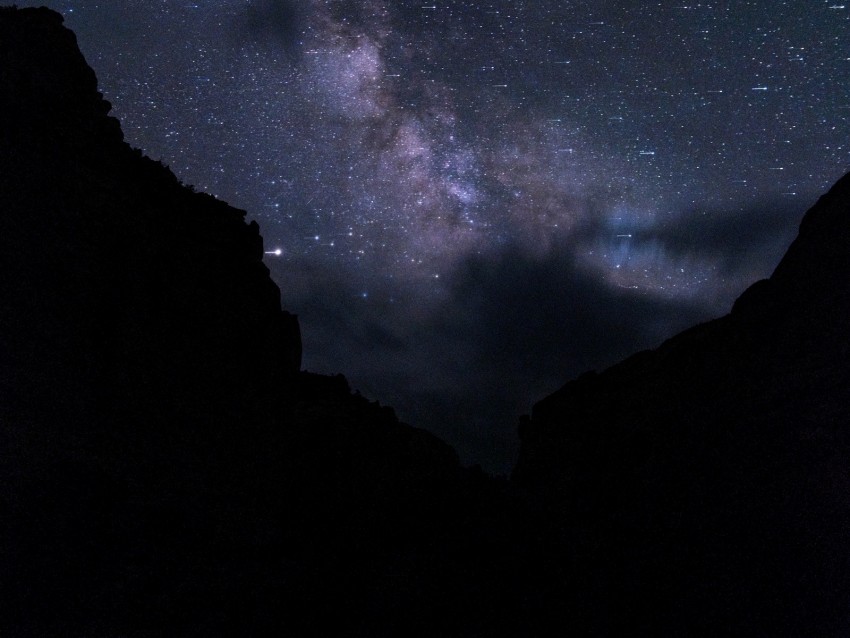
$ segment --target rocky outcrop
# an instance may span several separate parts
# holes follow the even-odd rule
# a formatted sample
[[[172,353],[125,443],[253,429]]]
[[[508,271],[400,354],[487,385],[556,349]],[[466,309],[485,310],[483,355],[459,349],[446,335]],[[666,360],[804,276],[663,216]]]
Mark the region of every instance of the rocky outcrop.
[[[795,242],[770,278],[755,284],[738,299],[730,315],[678,334],[654,351],[643,352],[599,374],[586,374],[537,404],[520,431],[523,446],[513,479],[545,500],[570,534],[593,536],[592,546],[574,566],[577,573],[595,571],[597,612],[634,629],[643,621],[645,630],[708,631],[715,634],[840,635],[850,628],[846,602],[850,593],[850,499],[846,469],[850,460],[850,219],[850,176],[845,177],[806,214]]]
[[[107,401],[116,412],[139,414],[132,404],[141,393],[145,403],[180,405],[188,415],[203,409],[209,414],[279,390],[300,368],[300,341],[292,319],[280,310],[279,292],[262,261],[262,243],[256,223],[245,223],[245,212],[182,186],[168,169],[124,144],[118,122],[108,116],[110,106],[96,90],[96,79],[78,51],[73,33],[61,27],[61,17],[49,10],[4,10],[0,17],[0,158],[0,266],[6,311],[0,318],[4,396],[37,394],[50,383],[59,420],[120,418],[106,413]],[[216,383],[217,393],[200,388],[205,383]],[[100,411],[84,416],[87,405]]]
[[[351,635],[389,635],[407,617],[453,600],[442,595],[442,574],[456,575],[457,591],[473,591],[468,563],[449,560],[459,543],[488,547],[486,539],[456,532],[468,518],[473,495],[493,490],[483,476],[461,470],[454,450],[431,435],[398,422],[393,411],[353,394],[343,379],[300,373],[301,341],[296,317],[281,310],[279,289],[269,278],[257,223],[246,223],[244,212],[181,184],[170,170],[129,147],[62,17],[46,9],[0,10],[0,467],[0,633],[5,636],[162,635],[327,635],[340,617],[349,619]]]

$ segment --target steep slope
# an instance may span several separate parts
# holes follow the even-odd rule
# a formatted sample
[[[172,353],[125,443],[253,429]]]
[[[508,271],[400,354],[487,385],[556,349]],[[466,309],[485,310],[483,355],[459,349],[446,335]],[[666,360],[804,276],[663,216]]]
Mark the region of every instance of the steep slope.
[[[575,575],[596,573],[592,622],[649,630],[708,631],[715,634],[804,635],[844,635],[850,627],[850,473],[850,175],[844,177],[804,216],[799,235],[771,277],[754,285],[740,297],[729,315],[687,331],[600,374],[586,374],[537,404],[520,431],[523,446],[513,479],[545,500],[569,537],[585,543],[570,563]]]
[[[126,401],[144,388],[155,401],[195,415],[201,408],[214,416],[226,404],[238,405],[277,388],[300,367],[300,342],[296,320],[280,310],[279,293],[262,262],[262,244],[257,225],[244,223],[245,212],[183,187],[170,171],[123,144],[119,123],[107,115],[110,107],[96,91],[96,79],[79,52],[72,33],[60,27],[60,17],[46,11],[4,11],[0,41],[0,150],[0,188],[3,195],[0,241],[5,312],[2,316],[3,383],[10,383],[23,404],[24,390],[38,394],[49,379],[57,420],[67,406],[75,420],[93,402],[102,411],[107,401],[126,413]],[[200,390],[203,383],[221,384],[226,391],[214,395]]]
[[[460,468],[454,450],[429,434],[399,423],[392,411],[352,394],[344,379],[299,373],[301,344],[296,318],[280,309],[279,291],[262,262],[263,248],[257,224],[245,222],[245,212],[182,185],[168,169],[129,147],[62,17],[46,9],[0,8],[0,533],[0,634],[6,636],[323,635],[340,614],[349,620],[348,635],[391,635],[394,627],[418,618],[423,628],[449,622],[450,614],[429,618],[427,610],[459,606],[449,592],[462,590],[464,601],[486,590],[467,562],[450,559],[464,544],[476,547],[481,565],[499,536],[455,531],[476,515],[472,503],[503,488]]]

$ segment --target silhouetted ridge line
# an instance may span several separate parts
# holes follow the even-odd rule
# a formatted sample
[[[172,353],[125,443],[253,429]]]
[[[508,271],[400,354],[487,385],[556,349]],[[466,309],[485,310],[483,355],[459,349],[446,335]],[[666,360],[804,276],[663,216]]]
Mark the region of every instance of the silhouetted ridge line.
[[[390,635],[405,617],[427,618],[426,609],[456,604],[442,593],[445,578],[455,578],[459,601],[472,595],[471,565],[482,558],[451,560],[463,545],[486,548],[497,542],[465,525],[477,494],[497,490],[481,475],[460,470],[455,451],[432,435],[400,423],[392,410],[352,394],[345,379],[300,373],[301,341],[297,319],[280,308],[280,294],[263,262],[263,245],[256,222],[246,223],[244,212],[181,184],[170,170],[129,147],[62,17],[50,10],[2,8],[0,12],[0,294],[0,599],[0,633],[5,636],[166,635],[328,635],[336,617],[348,618],[353,635]],[[437,633],[450,614],[422,623]],[[487,622],[465,613],[466,622]]]
[[[301,341],[297,318],[281,310],[279,290],[269,277],[258,227],[241,211],[182,185],[168,169],[128,146],[61,16],[47,9],[0,9],[0,634],[14,638],[57,636],[432,636],[695,635],[846,636],[850,630],[850,473],[850,329],[850,177],[845,177],[807,213],[799,236],[771,277],[745,291],[729,315],[691,329],[600,373],[585,374],[537,404],[520,429],[523,448],[511,483],[460,467],[454,450],[428,433],[400,423],[391,409],[352,393],[345,378],[300,373]]]
[[[566,536],[595,535],[594,547],[576,559],[575,572],[605,574],[594,585],[595,614],[616,617],[628,605],[635,605],[634,614],[620,619],[620,627],[693,631],[700,627],[716,634],[842,635],[850,626],[846,603],[850,594],[850,504],[846,471],[850,458],[850,180],[848,174],[805,214],[798,236],[770,278],[753,284],[738,300],[729,315],[685,331],[654,350],[640,353],[601,373],[584,375],[537,404],[521,430],[521,455],[514,474],[514,481],[545,498],[570,532]]]

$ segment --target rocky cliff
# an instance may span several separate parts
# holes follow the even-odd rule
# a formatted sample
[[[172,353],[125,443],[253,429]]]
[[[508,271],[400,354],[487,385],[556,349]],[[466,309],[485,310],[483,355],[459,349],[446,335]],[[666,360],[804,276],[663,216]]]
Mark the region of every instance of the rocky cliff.
[[[348,617],[352,635],[386,634],[404,618],[452,600],[441,594],[435,569],[459,572],[448,556],[455,542],[436,543],[469,516],[465,504],[487,484],[483,477],[460,470],[454,450],[429,434],[398,422],[392,410],[353,395],[344,379],[299,373],[301,346],[297,319],[280,308],[280,294],[262,261],[263,245],[256,222],[246,223],[244,212],[183,185],[167,168],[129,147],[62,17],[50,10],[1,8],[0,17],[0,475],[0,631],[4,636],[163,635],[324,635],[336,615]]]
[[[296,319],[280,310],[279,292],[262,261],[262,243],[256,223],[245,224],[245,212],[182,186],[170,171],[124,144],[118,122],[108,116],[110,106],[96,90],[96,79],[78,51],[73,34],[61,27],[61,17],[49,11],[4,10],[0,24],[0,189],[3,207],[0,222],[0,253],[6,311],[0,318],[5,383],[14,383],[14,394],[21,398],[50,384],[55,418],[78,420],[88,404],[101,412],[89,418],[106,418],[106,402],[125,415],[143,387],[148,410],[177,404],[190,415],[202,408],[211,415],[279,389],[300,367],[300,342]],[[224,391],[212,394],[200,388],[203,383],[217,383]]]
[[[535,405],[532,416],[521,428],[522,449],[514,480],[547,500],[559,519],[593,546],[581,558],[577,571],[596,571],[596,611],[630,627],[708,629],[714,634],[839,635],[850,629],[850,548],[846,541],[850,534],[850,359],[850,176],[843,177],[805,216],[797,238],[771,277],[754,285],[741,296],[729,315],[686,331],[652,351],[640,353],[602,373],[584,375]]]

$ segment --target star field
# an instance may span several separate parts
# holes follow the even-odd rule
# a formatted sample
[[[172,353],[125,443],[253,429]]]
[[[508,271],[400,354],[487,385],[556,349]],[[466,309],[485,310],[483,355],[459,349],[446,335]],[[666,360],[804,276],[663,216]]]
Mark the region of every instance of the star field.
[[[653,2],[457,1],[150,1],[119,4],[69,0],[46,3],[66,16],[131,144],[169,165],[182,180],[248,211],[262,225],[268,266],[282,290],[284,306],[302,316],[307,368],[348,374],[354,386],[397,407],[402,417],[433,429],[460,448],[465,458],[499,469],[510,460],[515,416],[575,373],[609,363],[639,347],[647,347],[696,319],[722,314],[749,283],[768,274],[788,244],[805,209],[849,167],[850,6],[832,1],[795,2],[726,0]],[[514,305],[523,305],[514,325],[497,327],[483,313],[509,314]],[[524,344],[511,361],[501,357],[508,342]],[[489,414],[483,404],[497,404],[506,417]]]

